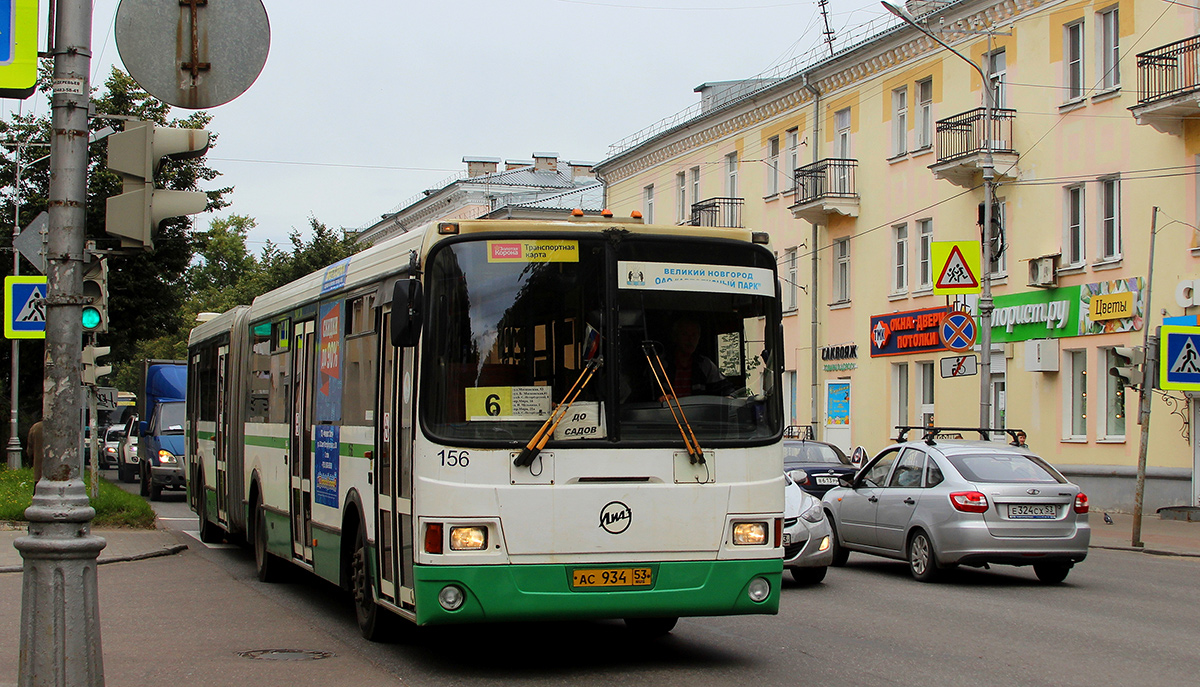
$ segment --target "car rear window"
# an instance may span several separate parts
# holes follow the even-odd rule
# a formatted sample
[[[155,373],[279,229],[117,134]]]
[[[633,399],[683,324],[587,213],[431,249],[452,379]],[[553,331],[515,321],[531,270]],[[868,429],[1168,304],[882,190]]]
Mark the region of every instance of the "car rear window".
[[[825,463],[839,465],[850,465],[848,459],[844,459],[830,447],[825,445],[804,443],[806,444],[785,444],[785,464],[810,463]]]
[[[964,454],[947,456],[948,460],[967,481],[988,483],[1066,483],[1066,479],[1047,463],[1034,455],[1006,454]]]

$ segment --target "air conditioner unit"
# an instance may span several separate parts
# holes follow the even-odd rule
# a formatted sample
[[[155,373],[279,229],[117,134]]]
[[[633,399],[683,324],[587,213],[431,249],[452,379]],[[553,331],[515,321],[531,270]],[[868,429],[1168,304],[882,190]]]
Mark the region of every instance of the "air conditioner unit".
[[[1028,286],[1041,287],[1057,287],[1057,264],[1059,255],[1055,254],[1029,259],[1029,273]]]

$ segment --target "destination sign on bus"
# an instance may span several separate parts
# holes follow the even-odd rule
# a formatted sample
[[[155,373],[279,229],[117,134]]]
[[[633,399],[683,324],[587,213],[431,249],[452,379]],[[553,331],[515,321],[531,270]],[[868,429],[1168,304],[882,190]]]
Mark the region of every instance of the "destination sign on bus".
[[[488,261],[494,263],[517,262],[579,262],[578,240],[495,240],[487,242],[488,250]]]
[[[464,389],[466,416],[472,421],[543,419],[550,414],[552,388],[548,386],[528,386],[506,387],[497,386],[493,387],[473,387]]]
[[[618,288],[715,293],[740,293],[767,296],[774,295],[774,277],[772,271],[764,268],[724,265],[618,261]]]

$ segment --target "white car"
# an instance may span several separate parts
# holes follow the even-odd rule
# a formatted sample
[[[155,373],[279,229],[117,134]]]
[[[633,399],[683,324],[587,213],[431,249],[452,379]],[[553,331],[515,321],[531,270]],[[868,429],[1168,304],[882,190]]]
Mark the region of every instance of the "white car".
[[[118,461],[117,467],[119,479],[126,483],[133,483],[137,478],[139,473],[138,442],[138,417],[133,414],[124,427],[125,432],[119,444],[117,453]]]
[[[827,569],[833,562],[832,534],[820,500],[802,489],[785,473],[785,500],[783,537],[784,555],[784,565],[790,572],[794,580],[800,584],[817,584],[824,579]]]

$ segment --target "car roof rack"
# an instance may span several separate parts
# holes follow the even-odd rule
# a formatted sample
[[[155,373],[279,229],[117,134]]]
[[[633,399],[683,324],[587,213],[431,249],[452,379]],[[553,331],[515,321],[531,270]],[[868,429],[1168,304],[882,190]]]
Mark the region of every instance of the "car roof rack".
[[[811,425],[790,425],[785,428],[782,438],[789,439],[815,440],[813,428]]]
[[[922,440],[932,446],[936,437],[962,439],[961,432],[975,432],[979,434],[981,440],[988,441],[990,433],[1001,431],[1007,433],[1015,442],[1017,433],[1025,431],[1017,428],[954,427],[931,425],[898,425],[894,428],[898,429],[897,443],[907,442],[907,433],[913,430],[922,430]]]

